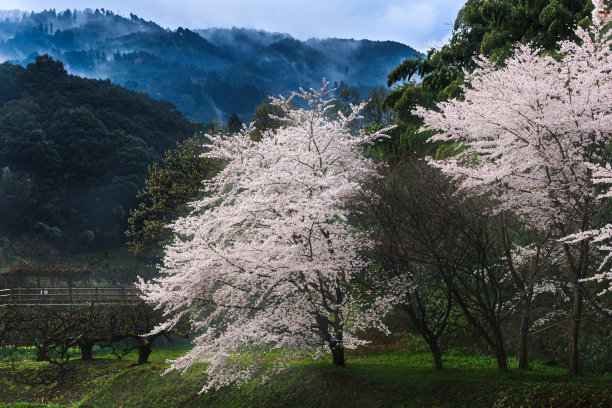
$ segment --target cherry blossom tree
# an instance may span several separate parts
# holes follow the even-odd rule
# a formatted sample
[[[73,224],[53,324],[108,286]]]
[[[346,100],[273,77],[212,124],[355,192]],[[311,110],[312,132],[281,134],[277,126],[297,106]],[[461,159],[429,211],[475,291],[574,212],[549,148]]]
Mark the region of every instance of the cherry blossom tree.
[[[514,56],[506,61],[506,66],[499,69],[482,57],[477,59],[477,70],[465,74],[468,85],[464,87],[464,99],[441,103],[435,111],[419,110],[426,127],[441,131],[430,139],[460,143],[463,150],[451,159],[430,162],[459,182],[460,189],[471,194],[486,194],[495,199],[494,212],[513,212],[529,229],[558,238],[591,230],[595,212],[599,202],[593,183],[592,164],[601,161],[612,132],[612,97],[610,38],[601,24],[596,22],[591,33],[581,28],[576,30],[579,43],[568,41],[559,43],[560,59],[540,55],[539,50],[523,45],[518,47]],[[578,373],[578,340],[583,301],[583,280],[589,272],[589,240],[583,240],[573,245],[566,240],[561,243],[565,258],[565,265],[572,279],[574,294],[570,340],[570,372]]]
[[[573,234],[563,239],[563,241],[569,244],[575,244],[584,241],[590,241],[599,250],[605,254],[603,259],[599,267],[598,273],[588,278],[585,278],[585,281],[607,282],[608,286],[603,291],[598,294],[602,295],[608,292],[612,292],[612,271],[608,269],[612,258],[612,222],[600,228]],[[591,167],[593,171],[593,184],[612,185],[612,168],[609,163],[603,165],[592,163]],[[596,305],[597,309],[609,317],[612,317],[612,311],[601,305]],[[612,198],[612,189],[608,188],[605,192],[599,195],[600,199]]]
[[[272,105],[283,110],[283,128],[264,132],[256,143],[251,136],[252,128],[243,127],[242,131],[230,137],[220,135],[210,136],[212,147],[204,157],[222,159],[227,165],[215,178],[204,182],[205,199],[192,203],[194,209],[191,215],[177,220],[171,225],[176,237],[173,244],[166,247],[161,276],[153,281],[139,283],[146,301],[156,304],[165,311],[169,319],[155,330],[164,330],[186,314],[203,332],[194,339],[195,347],[183,357],[173,361],[170,369],[185,370],[196,361],[207,361],[208,381],[203,391],[245,381],[260,371],[263,379],[271,370],[284,368],[291,357],[307,355],[318,356],[325,350],[331,351],[335,365],[345,366],[344,351],[365,343],[355,336],[356,329],[379,323],[375,309],[366,309],[360,299],[361,290],[353,290],[353,281],[366,270],[367,261],[360,256],[359,250],[370,245],[367,238],[350,225],[347,201],[361,191],[361,182],[376,175],[376,164],[361,155],[364,144],[370,144],[384,135],[383,131],[371,134],[351,135],[349,124],[358,118],[359,106],[353,107],[348,117],[339,112],[337,119],[330,119],[327,84],[325,80],[322,91],[301,91],[288,98],[271,98]]]

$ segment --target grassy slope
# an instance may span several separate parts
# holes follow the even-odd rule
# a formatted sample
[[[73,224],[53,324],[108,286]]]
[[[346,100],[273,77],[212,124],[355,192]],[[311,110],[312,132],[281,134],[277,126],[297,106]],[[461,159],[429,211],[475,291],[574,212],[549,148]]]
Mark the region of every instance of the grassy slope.
[[[319,362],[304,361],[293,364],[291,368],[264,384],[254,381],[241,388],[232,387],[207,395],[197,395],[203,383],[200,365],[183,375],[172,373],[163,377],[159,375],[167,365],[161,360],[172,355],[157,353],[152,363],[142,366],[131,366],[132,361],[118,361],[99,359],[87,364],[74,360],[68,378],[48,388],[40,387],[27,387],[15,383],[0,371],[0,400],[7,403],[21,401],[54,403],[58,406],[97,407],[289,407],[554,407],[612,407],[612,376],[598,376],[586,375],[578,379],[569,379],[564,369],[537,365],[529,372],[498,373],[492,360],[486,357],[453,355],[446,356],[447,368],[440,373],[430,369],[430,358],[425,354],[392,353],[349,357],[347,369],[334,367],[327,361]],[[34,407],[39,405],[9,404],[5,407]]]

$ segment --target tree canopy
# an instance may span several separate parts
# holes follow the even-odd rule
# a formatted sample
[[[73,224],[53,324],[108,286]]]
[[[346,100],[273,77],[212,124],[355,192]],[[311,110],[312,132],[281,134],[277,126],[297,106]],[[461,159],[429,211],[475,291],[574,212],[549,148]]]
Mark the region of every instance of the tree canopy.
[[[436,110],[421,109],[416,112],[422,116],[426,127],[440,131],[432,140],[454,141],[462,144],[462,151],[450,158],[430,162],[457,181],[461,189],[472,194],[485,194],[493,197],[493,211],[514,213],[528,229],[560,239],[570,234],[585,233],[592,229],[600,202],[594,186],[593,166],[605,159],[612,131],[612,101],[609,97],[612,87],[609,74],[612,69],[611,38],[600,24],[596,24],[592,33],[579,27],[574,34],[580,41],[564,41],[559,44],[560,59],[540,55],[540,50],[524,45],[498,69],[491,61],[484,59],[476,60],[477,68],[466,79],[462,99],[439,103]],[[566,239],[562,246],[574,293],[574,307],[570,346],[571,350],[570,369],[573,374],[578,373],[578,332],[580,325],[583,294],[582,281],[590,271],[589,263],[590,255],[588,240],[580,240],[573,248]]]
[[[202,180],[206,179],[220,169],[221,163],[215,160],[205,159],[200,156],[207,150],[204,141],[198,137],[194,136],[177,144],[175,149],[166,152],[166,156],[161,164],[155,163],[149,166],[149,174],[144,187],[138,192],[137,197],[142,200],[136,208],[132,209],[128,220],[129,226],[126,234],[129,239],[128,246],[133,253],[140,254],[148,250],[161,248],[165,244],[171,241],[172,235],[168,225],[179,216],[185,216],[189,213],[188,203],[199,197],[202,189]]]
[[[201,129],[200,124],[190,122],[168,102],[155,100],[144,94],[126,90],[107,81],[94,80],[68,75],[61,62],[47,56],[41,56],[25,68],[7,63],[0,64],[0,156],[0,167],[3,172],[0,203],[11,217],[3,217],[1,235],[12,236],[34,233],[41,233],[75,241],[85,237],[93,238],[93,242],[118,244],[122,242],[129,209],[135,205],[135,193],[143,186],[148,166],[162,157],[164,151]]]

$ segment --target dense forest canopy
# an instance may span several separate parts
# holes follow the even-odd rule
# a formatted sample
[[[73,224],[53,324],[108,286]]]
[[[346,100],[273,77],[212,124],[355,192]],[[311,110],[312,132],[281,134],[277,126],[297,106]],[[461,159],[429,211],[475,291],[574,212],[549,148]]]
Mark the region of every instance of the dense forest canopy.
[[[25,68],[7,63],[0,64],[0,203],[1,207],[0,230],[5,236],[33,233],[52,239],[68,239],[83,242],[121,242],[126,225],[126,213],[135,203],[137,190],[143,186],[148,165],[162,158],[165,151],[173,147],[177,141],[185,139],[202,129],[201,125],[187,120],[171,103],[156,100],[146,95],[113,85],[107,80],[94,80],[68,75],[62,63],[47,56],[41,56]]]

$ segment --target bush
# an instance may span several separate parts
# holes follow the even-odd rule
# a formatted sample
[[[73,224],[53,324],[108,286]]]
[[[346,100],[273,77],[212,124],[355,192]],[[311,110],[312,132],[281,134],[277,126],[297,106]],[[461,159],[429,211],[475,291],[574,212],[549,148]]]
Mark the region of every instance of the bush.
[[[584,345],[583,358],[585,369],[592,372],[605,373],[612,373],[612,344],[610,340],[612,333],[606,333],[602,334],[592,334],[584,337]]]

